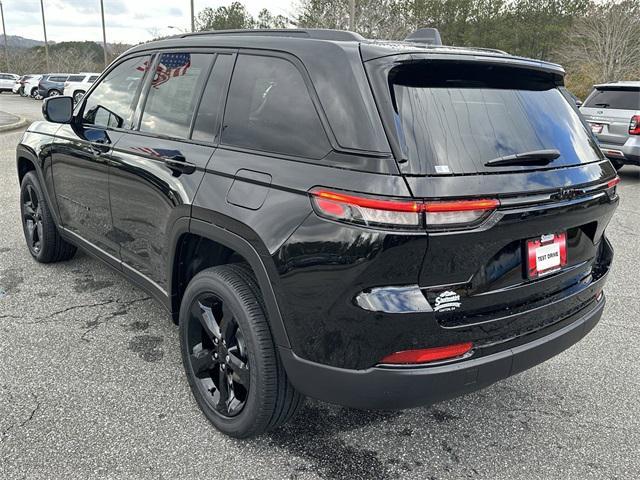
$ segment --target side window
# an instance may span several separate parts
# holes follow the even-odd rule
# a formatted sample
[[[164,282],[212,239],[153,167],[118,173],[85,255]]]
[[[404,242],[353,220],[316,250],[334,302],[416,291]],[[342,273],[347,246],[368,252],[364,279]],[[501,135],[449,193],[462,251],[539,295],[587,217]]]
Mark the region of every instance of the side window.
[[[142,56],[129,59],[121,63],[108,73],[87,98],[83,112],[83,123],[107,127],[130,128],[130,123],[133,110],[133,102],[142,84],[142,79],[149,66],[150,56]]]
[[[270,152],[312,158],[321,158],[329,152],[330,145],[301,74],[291,62],[276,57],[247,55],[238,55],[230,87],[225,114],[222,140],[224,144]]]
[[[69,77],[63,76],[52,76],[54,77],[49,77],[48,81],[55,82],[61,83],[67,81],[67,78]]]
[[[218,54],[212,71],[205,87],[204,93],[199,107],[192,135],[192,139],[201,141],[214,142],[219,130],[221,111],[224,99],[223,94],[225,92],[230,70],[233,64],[233,59],[232,55]]]
[[[73,75],[69,77],[67,81],[70,82],[81,82],[85,79],[84,75]]]
[[[162,54],[148,93],[140,125],[140,131],[182,138],[188,138],[192,118],[204,84],[213,55],[176,52]]]
[[[99,77],[99,75],[92,75],[94,76],[90,76],[88,80],[88,83],[94,83]]]

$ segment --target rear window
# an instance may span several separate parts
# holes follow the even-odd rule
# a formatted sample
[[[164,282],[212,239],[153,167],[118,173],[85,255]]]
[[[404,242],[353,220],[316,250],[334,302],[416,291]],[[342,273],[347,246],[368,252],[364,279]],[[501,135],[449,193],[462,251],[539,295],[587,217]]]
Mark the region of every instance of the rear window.
[[[640,88],[596,88],[585,101],[584,106],[591,108],[602,108],[628,110],[640,110]]]
[[[388,77],[393,100],[396,127],[403,154],[409,165],[403,170],[408,173],[438,175],[492,173],[508,170],[532,170],[535,166],[486,166],[487,162],[502,157],[534,151],[556,149],[561,155],[548,166],[554,167],[579,164],[600,160],[596,147],[575,109],[557,87],[557,78],[543,72],[486,65],[472,65],[455,62],[421,62],[393,68]]]

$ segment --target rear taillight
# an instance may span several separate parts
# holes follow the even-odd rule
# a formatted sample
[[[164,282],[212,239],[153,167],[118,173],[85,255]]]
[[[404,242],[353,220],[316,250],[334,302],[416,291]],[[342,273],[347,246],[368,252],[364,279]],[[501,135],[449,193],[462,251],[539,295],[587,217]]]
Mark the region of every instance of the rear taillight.
[[[640,135],[640,115],[634,115],[631,119],[629,126],[629,134],[632,135]]]
[[[367,226],[376,226],[400,228],[439,228],[465,226],[476,223],[501,205],[497,199],[482,199],[447,201],[419,201],[404,199],[397,199],[379,198],[327,190],[322,188],[317,188],[310,191],[312,202],[314,209],[319,216],[335,220]]]
[[[391,364],[395,365],[408,364],[423,364],[433,362],[453,359],[464,356],[472,350],[473,345],[470,341],[465,343],[455,344],[446,346],[412,350],[408,350],[396,352],[385,357],[379,362],[382,364]]]
[[[619,184],[621,180],[619,176],[617,176],[614,179],[610,180],[607,184],[607,189],[609,189],[615,187]]]

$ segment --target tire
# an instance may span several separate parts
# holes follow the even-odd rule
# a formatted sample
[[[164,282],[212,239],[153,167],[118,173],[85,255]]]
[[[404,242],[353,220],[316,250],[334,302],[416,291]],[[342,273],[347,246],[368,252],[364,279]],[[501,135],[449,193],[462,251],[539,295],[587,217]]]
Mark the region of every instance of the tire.
[[[32,89],[30,93],[30,97],[35,98],[38,96],[38,88],[36,87],[32,88]]]
[[[183,298],[180,311],[180,339],[183,363],[190,387],[197,403],[209,421],[221,432],[236,438],[249,438],[279,426],[295,415],[302,405],[305,398],[296,391],[289,382],[274,345],[259,288],[249,268],[234,264],[209,268],[197,274],[188,285]]]
[[[63,94],[59,91],[55,89],[52,89],[47,92],[47,96],[44,98],[48,98],[62,95]]]
[[[72,258],[76,252],[76,247],[67,242],[60,236],[45,198],[37,176],[34,171],[29,171],[23,178],[20,191],[20,205],[23,230],[28,248],[34,259],[41,263],[50,263],[68,260]]]
[[[82,99],[85,93],[84,91],[75,91],[73,95],[74,105],[80,102]]]

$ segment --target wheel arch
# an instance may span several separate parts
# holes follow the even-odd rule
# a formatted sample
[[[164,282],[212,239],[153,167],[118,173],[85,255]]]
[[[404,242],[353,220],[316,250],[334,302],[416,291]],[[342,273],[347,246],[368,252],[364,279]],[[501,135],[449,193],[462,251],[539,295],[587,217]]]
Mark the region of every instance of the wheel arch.
[[[270,257],[265,259],[251,243],[235,233],[202,220],[183,218],[176,222],[172,231],[172,240],[168,275],[169,283],[168,289],[170,307],[173,320],[177,324],[182,296],[189,280],[202,269],[243,260],[251,267],[263,297],[272,334],[277,345],[290,348],[290,344],[287,335],[271,277],[276,274],[274,265],[271,273],[268,264]],[[208,252],[205,258],[193,254],[194,249]],[[184,265],[187,259],[192,265]]]

